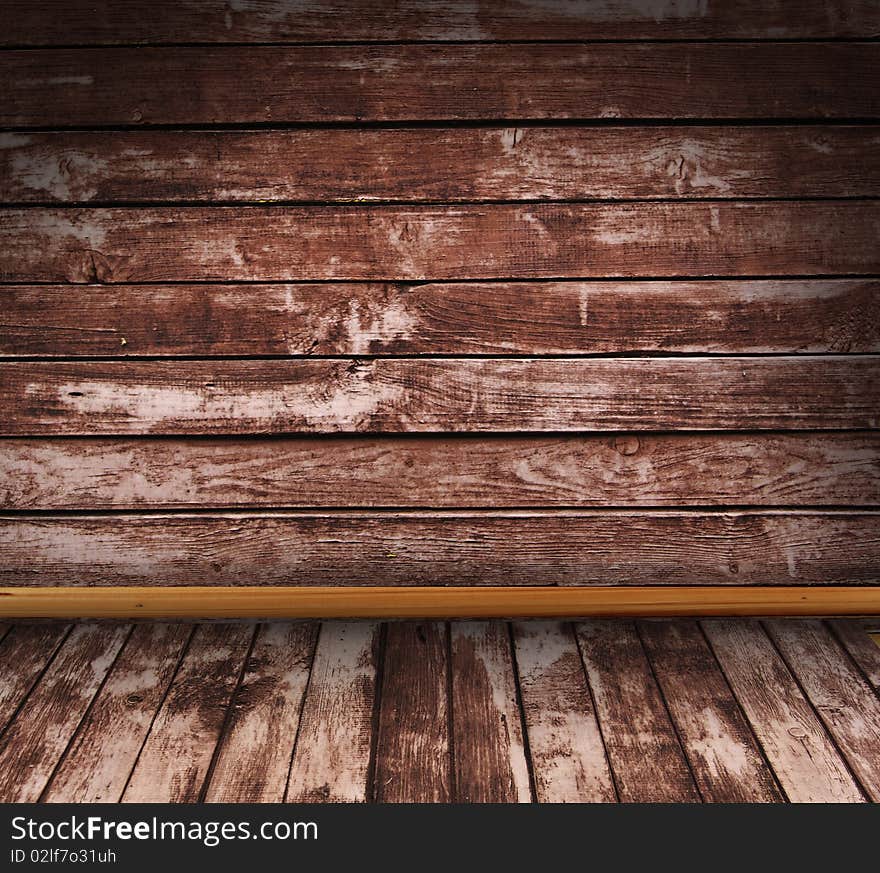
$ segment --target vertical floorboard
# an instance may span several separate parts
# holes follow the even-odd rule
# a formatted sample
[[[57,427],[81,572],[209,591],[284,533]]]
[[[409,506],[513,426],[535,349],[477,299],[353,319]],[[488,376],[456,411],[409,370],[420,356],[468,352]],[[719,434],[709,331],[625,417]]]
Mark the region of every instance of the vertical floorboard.
[[[118,802],[155,717],[175,673],[192,632],[188,624],[137,624],[122,650],[42,798],[45,802]]]
[[[450,802],[452,798],[448,695],[448,626],[439,622],[392,622],[387,625],[382,678],[374,783],[374,800],[381,802]]]
[[[815,713],[799,689],[796,682],[759,622],[742,620],[705,620],[702,626],[740,706],[748,719],[783,790],[791,802],[857,802],[864,799],[848,769]]]
[[[217,623],[197,626],[176,675],[157,715],[122,797],[123,802],[195,802],[199,800],[206,775],[222,730],[231,698],[238,683],[255,630],[253,624],[229,624]]]
[[[453,736],[455,782],[458,802],[475,802],[510,803],[531,801],[531,788],[516,683],[510,634],[506,621],[486,622],[454,622],[451,626]]]
[[[85,623],[76,625],[4,735],[0,751],[0,802],[36,802],[40,796],[132,628],[127,625],[102,625]]]
[[[53,624],[19,625],[11,629],[0,645],[0,713],[0,734],[5,729],[58,649],[70,629],[70,625]]]
[[[260,627],[240,686],[235,696],[205,797],[207,802],[258,803],[275,803],[283,801],[318,631],[317,622],[271,622]]]
[[[880,627],[880,618],[873,624],[858,620],[841,619],[829,621],[829,625],[839,641],[862,671],[864,675],[875,691],[880,692],[880,646],[867,631],[873,626]]]
[[[699,802],[700,796],[633,622],[595,621],[578,622],[576,631],[620,800],[626,802]]]
[[[538,802],[615,802],[616,796],[613,781],[576,641],[570,623],[529,621],[514,623],[515,651],[537,798]]]
[[[703,634],[695,621],[646,621],[638,623],[638,629],[665,701],[704,801],[732,803],[779,802],[783,800],[772,774]]]
[[[820,620],[800,621],[766,621],[766,628],[792,673],[796,678],[868,796],[874,802],[880,801],[880,700]]]
[[[300,724],[287,790],[287,800],[291,802],[365,802],[368,798],[368,778],[373,727],[372,723],[376,689],[380,624],[373,622],[324,622],[321,627]]]

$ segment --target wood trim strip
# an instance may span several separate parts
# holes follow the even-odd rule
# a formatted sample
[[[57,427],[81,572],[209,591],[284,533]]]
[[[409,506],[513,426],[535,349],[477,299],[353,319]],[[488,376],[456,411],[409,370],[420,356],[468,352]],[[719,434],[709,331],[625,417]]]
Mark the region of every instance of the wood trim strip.
[[[123,618],[169,619],[210,618],[335,618],[414,619],[521,617],[545,618],[600,617],[720,616],[754,615],[783,616],[880,615],[880,586],[724,586],[537,587],[387,586],[361,587],[253,587],[243,588],[200,586],[174,587],[142,586],[106,587],[0,588],[0,617],[10,619],[35,618]]]

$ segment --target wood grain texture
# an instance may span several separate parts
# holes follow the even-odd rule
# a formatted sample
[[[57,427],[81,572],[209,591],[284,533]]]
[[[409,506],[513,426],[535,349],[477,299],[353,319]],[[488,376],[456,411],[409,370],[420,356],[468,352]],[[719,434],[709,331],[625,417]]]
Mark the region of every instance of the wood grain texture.
[[[6,728],[55,655],[70,629],[67,624],[44,624],[35,626],[17,625],[7,634],[0,645],[0,662],[4,665],[0,682],[0,736]]]
[[[74,627],[37,685],[29,696],[0,741],[0,803],[35,803],[40,797],[49,779],[130,632],[130,625],[79,624]]]
[[[780,802],[782,798],[772,773],[763,758],[756,741],[696,621],[647,621],[637,626],[666,705],[688,759],[694,777],[704,801],[728,803]]]
[[[776,620],[765,623],[767,630],[792,672],[795,676],[870,800],[877,802],[880,798],[880,700],[825,626],[817,620],[783,622]]]
[[[864,799],[845,763],[791,674],[759,623],[754,621],[709,620],[701,623],[742,710],[748,719],[783,790],[791,802],[859,802]]]
[[[634,625],[626,623],[593,620],[576,624],[576,632],[619,798],[623,802],[699,802],[700,796]]]
[[[205,42],[226,43],[427,40],[575,40],[685,38],[698,39],[721,38],[760,39],[880,36],[880,14],[871,0],[801,0],[794,15],[784,3],[753,0],[706,4],[670,1],[597,3],[588,0],[551,4],[537,0],[479,0],[403,0],[380,4],[365,0],[266,0],[222,6],[207,0],[159,1],[146,4],[131,0],[70,0],[50,10],[25,0],[3,0],[6,22],[0,45],[100,44]]]
[[[200,800],[215,748],[220,738],[230,701],[237,686],[255,631],[252,625],[226,624],[207,624],[197,627],[172,684],[157,714],[122,797],[122,803],[191,803]]]
[[[0,243],[5,255],[0,268],[0,282],[31,282],[114,283],[177,281],[427,280],[503,279],[827,275],[880,273],[880,204],[876,201],[828,201],[571,203],[448,205],[277,206],[66,208],[12,208],[0,210]]]
[[[419,128],[232,131],[186,131],[42,132],[0,134],[0,203],[139,202],[373,201],[378,200],[435,201],[628,199],[633,198],[839,197],[880,195],[879,136],[872,126],[747,127],[526,127],[423,129]]]
[[[880,692],[880,645],[869,635],[869,630],[873,627],[880,627],[880,619],[872,621],[868,620],[863,621],[839,619],[828,623],[838,640],[861,670],[875,691]]]
[[[750,44],[522,44],[510,45],[247,47],[112,48],[5,51],[0,57],[0,78],[7,84],[0,98],[0,125],[19,128],[135,124],[287,123],[508,119],[674,119],[873,118],[880,115],[880,46],[872,43]]]
[[[408,623],[390,623],[386,628],[380,708],[376,743],[373,800],[380,802],[427,803],[449,803],[453,801],[449,699],[449,640],[447,627],[440,623]]]
[[[280,803],[284,797],[318,631],[316,623],[274,623],[260,626],[240,685],[233,700],[231,712],[221,741],[205,796],[206,802],[255,803]]]
[[[453,622],[451,626],[452,706],[454,742],[453,756],[457,803],[528,803],[532,797],[517,689],[511,639],[507,625],[502,622]]]
[[[880,501],[880,434],[870,432],[719,434],[532,435],[424,437],[265,438],[231,441],[221,438],[147,438],[7,439],[0,442],[0,502],[6,510],[133,510],[286,507],[292,508],[347,507],[476,508],[705,505],[710,506],[876,506]]]
[[[241,619],[431,619],[554,618],[672,616],[861,616],[880,612],[880,585],[780,585],[703,585],[555,586],[516,585],[438,586],[179,586],[0,587],[0,614],[6,617],[34,619],[58,618]]]
[[[685,511],[585,510],[581,511],[388,512],[173,514],[110,516],[0,516],[0,585],[46,587],[60,585],[204,585],[208,586],[315,585],[695,585],[877,584],[880,573],[880,513],[849,511]]]
[[[368,801],[368,782],[372,736],[372,722],[375,702],[380,626],[371,622],[324,622],[321,628],[304,705],[285,800],[296,803],[363,802]]]
[[[616,793],[579,651],[571,626],[566,622],[517,622],[513,627],[516,660],[521,690],[523,712],[528,736],[530,761],[534,776],[536,800],[543,803],[578,802],[615,802]]]
[[[43,802],[86,803],[115,803],[119,801],[158,710],[166,694],[192,632],[190,627],[182,624],[142,624],[135,627],[97,695],[42,797]]]
[[[0,354],[9,357],[147,356],[310,355],[535,355],[646,352],[687,353],[775,353],[880,352],[880,281],[875,279],[533,282],[298,284],[103,286],[36,285],[0,286]]]
[[[379,432],[387,433],[612,431],[878,428],[880,421],[880,356],[812,356],[800,358],[550,359],[410,359],[259,361],[161,361],[17,362],[0,364],[0,405],[4,410],[0,436],[252,434]]]

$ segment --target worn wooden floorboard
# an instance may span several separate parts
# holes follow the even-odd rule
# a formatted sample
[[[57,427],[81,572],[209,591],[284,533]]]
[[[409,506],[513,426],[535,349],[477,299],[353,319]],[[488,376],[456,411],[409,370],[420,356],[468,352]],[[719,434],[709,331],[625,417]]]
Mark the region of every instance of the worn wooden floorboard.
[[[9,357],[151,356],[308,355],[544,355],[647,352],[701,354],[880,353],[880,281],[874,279],[645,281],[398,283],[102,285],[0,285],[0,354]]]
[[[128,625],[79,624],[74,627],[0,739],[0,802],[37,802],[61,758],[131,631]],[[45,641],[44,637],[34,640],[37,645]],[[43,652],[54,648],[50,643]]]
[[[791,802],[858,802],[864,799],[847,765],[771,641],[757,621],[730,621],[706,620],[702,625],[740,706],[748,719],[783,790]]]
[[[874,128],[854,125],[843,127],[571,127],[421,128],[236,131],[188,131],[40,132],[0,135],[0,203],[134,202],[407,201],[556,200],[718,197],[723,198],[877,196],[880,192],[879,138]]]
[[[9,208],[0,210],[1,281],[8,283],[130,283],[175,281],[417,280],[646,278],[816,276],[880,273],[880,254],[875,243],[880,231],[880,203],[874,200],[807,200],[787,201],[481,204],[471,205],[240,206],[77,208]]]
[[[47,802],[90,803],[110,803],[119,801],[150,730],[155,716],[166,695],[192,633],[191,626],[180,624],[142,624],[136,626],[113,666],[41,798]]]
[[[25,702],[29,693],[51,663],[52,659],[69,632],[70,625],[54,623],[30,626],[26,625],[12,626],[0,644],[0,663],[2,667],[0,682],[0,737],[18,710]]]
[[[699,802],[701,797],[633,622],[593,621],[578,622],[576,631],[619,798],[624,802]]]
[[[197,627],[172,684],[157,713],[122,796],[122,801],[130,803],[165,802],[195,802],[201,799],[205,780],[224,725],[231,698],[239,682],[255,631],[253,624],[203,624]]]
[[[205,796],[207,802],[277,803],[283,801],[318,632],[318,624],[314,622],[274,622],[260,626],[239,687],[235,695]]]
[[[582,510],[548,511],[293,512],[32,516],[0,515],[0,584],[33,587],[84,585],[219,586],[300,585],[746,585],[875,584],[880,576],[880,514],[872,511],[771,510],[708,512],[682,510]]]
[[[450,649],[449,630],[446,624],[435,622],[387,624],[381,688],[381,706],[378,719],[373,792],[372,799],[379,802],[452,802],[455,797],[452,773],[449,700],[451,696],[449,653]]]
[[[522,706],[529,744],[529,755],[535,783],[536,801],[544,803],[575,802],[614,802],[617,797],[593,703],[572,626],[568,623],[527,621],[514,624],[515,653],[522,698]]]
[[[782,798],[771,770],[766,763],[751,731],[696,621],[645,621],[639,623],[638,628],[655,676],[704,802],[736,803],[779,802]]]
[[[822,622],[818,621],[787,621],[773,620],[765,623],[769,634],[869,798],[876,802],[880,800],[880,700]]]
[[[315,801],[612,801],[697,799],[697,784],[703,800],[779,801],[778,781],[790,801],[860,800],[856,778],[869,798],[877,798],[877,698],[826,622],[775,620],[767,624],[778,651],[757,621],[704,621],[705,639],[695,623],[680,620],[629,622],[591,621],[572,626],[556,622],[454,622],[450,639],[443,622],[323,623],[314,668],[311,659],[318,623],[262,624],[245,665],[255,625],[135,625],[78,625],[39,678],[0,744],[3,798],[55,801],[116,801],[146,738],[126,800],[138,792],[156,798],[277,801],[283,794],[296,741],[288,798]],[[56,637],[20,636],[16,652],[0,644],[1,676],[10,676],[8,657],[33,664],[47,661],[60,646]],[[863,621],[834,622],[837,632],[865,633]],[[196,626],[195,636],[173,679],[181,655]],[[62,637],[68,626],[43,624],[31,628],[56,628]],[[227,690],[244,668],[236,695]],[[720,674],[706,640],[725,671]],[[196,787],[208,772],[207,789]]]
[[[531,119],[677,119],[874,118],[880,116],[878,77],[880,47],[873,43],[647,44],[388,45],[377,47],[345,45],[300,47],[269,46],[251,47],[100,48],[10,51],[0,54],[0,78],[7,85],[0,99],[0,125],[19,128],[141,124],[285,123]]]
[[[510,632],[506,622],[451,622],[452,719],[454,739],[454,776],[457,803],[522,803],[531,801],[532,795]]]
[[[371,0],[273,0],[222,7],[208,0],[190,0],[184,3],[161,0],[148,4],[102,0],[71,0],[47,10],[27,0],[6,0],[7,21],[0,41],[2,45],[133,44],[144,43],[173,44],[181,42],[230,43],[361,41],[418,41],[668,39],[776,39],[861,37],[880,34],[880,14],[871,0],[801,0],[794,15],[783,5],[750,0],[691,6],[668,0],[648,4],[579,2],[552,4],[538,0],[523,0],[514,4],[499,0],[402,0],[391,4],[377,4]]]
[[[873,621],[832,620],[828,623],[838,640],[859,667],[867,680],[876,691],[880,693],[880,646],[867,632],[872,628],[880,628],[880,618]]]
[[[6,510],[137,510],[338,507],[343,497],[350,508],[470,508],[646,506],[837,506],[870,507],[880,505],[880,432],[804,433],[623,434],[436,436],[356,436],[327,440],[316,437],[266,437],[235,442],[222,438],[10,438],[0,442],[0,502]]]
[[[554,359],[415,359],[255,361],[157,361],[17,362],[0,364],[0,404],[5,410],[0,436],[24,436],[169,434],[186,435],[380,432],[384,433],[618,431],[626,430],[877,429],[880,394],[880,355],[794,357]]]
[[[290,802],[365,802],[369,800],[369,776],[379,655],[380,625],[374,622],[324,622],[321,627],[299,727],[285,799]]]

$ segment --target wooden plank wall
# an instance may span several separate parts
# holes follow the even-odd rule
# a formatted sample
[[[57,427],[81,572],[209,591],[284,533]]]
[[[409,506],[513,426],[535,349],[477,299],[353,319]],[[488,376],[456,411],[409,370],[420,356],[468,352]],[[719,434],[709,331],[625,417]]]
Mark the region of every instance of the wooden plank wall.
[[[694,4],[446,0],[255,2],[71,0],[63,4],[2,0],[0,129],[0,583],[7,586],[106,585],[872,585],[880,580],[880,5],[868,0],[805,0],[794,10],[754,0]]]

